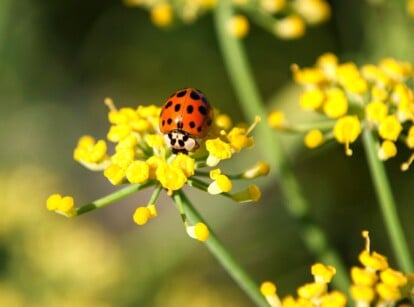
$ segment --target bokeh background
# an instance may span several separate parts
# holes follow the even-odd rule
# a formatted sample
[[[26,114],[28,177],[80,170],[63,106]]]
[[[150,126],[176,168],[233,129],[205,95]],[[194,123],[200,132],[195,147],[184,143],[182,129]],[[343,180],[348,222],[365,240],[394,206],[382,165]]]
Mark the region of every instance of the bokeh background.
[[[144,191],[121,202],[70,221],[46,211],[45,200],[53,192],[74,195],[78,205],[97,198],[115,190],[101,174],[89,172],[72,160],[72,153],[79,137],[87,133],[100,138],[105,136],[108,128],[104,98],[111,97],[118,106],[135,106],[141,104],[160,104],[176,89],[190,85],[202,89],[214,105],[238,121],[244,120],[221,57],[211,14],[206,14],[190,25],[175,25],[168,29],[160,29],[151,24],[147,10],[125,6],[120,0],[24,1],[0,0],[0,138],[3,144],[0,153],[0,306],[253,306],[201,243],[187,238],[178,213],[166,196],[158,200],[159,216],[143,227],[133,224],[132,213],[138,205],[146,204],[150,195]],[[269,108],[280,107],[296,112],[298,90],[291,82],[290,64],[296,63],[301,66],[312,65],[317,56],[327,51],[334,52],[343,61],[351,60],[360,63],[374,62],[387,55],[414,63],[414,18],[408,16],[404,1],[331,0],[332,16],[329,22],[309,29],[303,38],[290,41],[280,40],[252,24],[244,43],[260,90]],[[313,151],[303,148],[300,137],[282,136],[286,152],[312,207],[312,215],[328,234],[328,238],[349,266],[357,263],[357,255],[363,246],[360,230],[370,229],[373,248],[389,256],[391,264],[396,265],[372,187],[362,147],[356,143],[352,158],[345,156],[340,145],[329,146]],[[271,176],[256,182],[263,190],[263,197],[258,205],[240,205],[218,197],[212,198],[190,191],[190,197],[232,254],[258,282],[269,279],[276,282],[281,295],[294,292],[298,285],[310,280],[309,266],[316,261],[302,243],[298,226],[285,211],[278,187],[278,178]],[[401,158],[386,163],[398,204],[398,208],[410,245],[414,246],[413,206],[412,195],[414,176],[412,170],[402,173],[399,169]],[[261,153],[252,149],[230,163],[233,169],[243,169]]]

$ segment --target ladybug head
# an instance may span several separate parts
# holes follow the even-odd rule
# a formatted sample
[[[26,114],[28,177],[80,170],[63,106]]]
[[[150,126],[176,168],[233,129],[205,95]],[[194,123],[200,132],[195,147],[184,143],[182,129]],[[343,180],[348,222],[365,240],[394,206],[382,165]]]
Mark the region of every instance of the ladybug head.
[[[176,154],[181,152],[182,153],[186,154],[189,152],[195,151],[199,146],[199,145],[196,140],[187,133],[181,130],[174,130],[164,135],[164,138],[167,145],[171,148],[173,153]]]

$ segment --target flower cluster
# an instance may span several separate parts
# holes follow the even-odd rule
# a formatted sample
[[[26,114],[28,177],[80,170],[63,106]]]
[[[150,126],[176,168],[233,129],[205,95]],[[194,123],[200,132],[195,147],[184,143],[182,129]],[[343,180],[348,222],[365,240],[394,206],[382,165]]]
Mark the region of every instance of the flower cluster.
[[[362,234],[366,241],[365,249],[359,254],[359,260],[363,267],[352,267],[351,272],[352,284],[350,290],[350,296],[357,306],[395,306],[398,302],[412,299],[414,287],[414,276],[410,275],[406,275],[389,267],[386,257],[376,252],[371,252],[368,231],[363,231]],[[290,294],[281,300],[277,294],[276,287],[272,282],[268,281],[263,282],[260,288],[261,293],[264,295],[270,306],[275,307],[306,307],[304,306],[313,307],[341,307],[346,306],[348,298],[344,293],[336,290],[328,291],[328,286],[335,274],[335,268],[331,266],[327,266],[320,263],[316,263],[311,268],[311,272],[314,278],[313,282],[305,284],[297,289],[297,299]]]
[[[305,68],[300,68],[296,65],[292,66],[294,81],[302,86],[303,90],[300,96],[299,102],[302,109],[316,112],[321,115],[323,119],[305,130],[305,145],[310,148],[315,148],[332,138],[345,146],[346,155],[352,155],[350,144],[355,142],[364,129],[375,131],[378,138],[378,156],[382,161],[394,157],[397,153],[396,141],[401,141],[410,149],[414,148],[414,92],[408,85],[412,80],[414,70],[411,64],[390,58],[383,58],[377,65],[369,64],[358,67],[353,62],[339,63],[335,55],[328,53],[318,57],[315,67]],[[269,124],[275,128],[288,130],[303,131],[303,127],[290,125],[281,111],[274,111],[268,116]],[[407,170],[414,156],[401,166],[403,170]]]
[[[412,285],[407,285],[408,279],[413,277],[407,276],[401,272],[390,268],[386,257],[379,253],[370,251],[370,243],[367,231],[363,231],[362,234],[366,241],[365,249],[359,255],[359,261],[363,267],[356,266],[351,269],[352,287],[351,285],[350,293],[353,299],[358,305],[365,306],[375,305],[376,306],[394,306],[399,300],[412,296]]]
[[[307,25],[315,25],[324,22],[330,18],[331,10],[327,0],[296,0],[292,1],[282,0],[262,0],[258,1],[238,0],[233,0],[232,4],[237,12],[227,23],[227,29],[229,33],[239,38],[246,36],[249,30],[249,23],[248,18],[258,25],[280,38],[285,39],[294,39],[302,37],[305,33]],[[159,1],[149,0],[125,0],[127,5],[144,7],[149,10],[151,19],[156,26],[163,27],[171,26],[176,20],[180,20],[185,23],[192,22],[204,13],[214,8],[217,4],[218,0],[189,0],[173,1],[163,0]]]
[[[208,239],[208,228],[202,223],[188,224],[182,204],[186,198],[182,190],[185,185],[192,186],[213,195],[221,194],[238,202],[257,202],[261,195],[260,189],[255,185],[251,185],[241,191],[233,192],[233,185],[232,180],[243,179],[250,179],[266,175],[269,171],[269,164],[260,161],[239,174],[226,174],[218,165],[223,160],[229,159],[235,154],[254,145],[253,137],[249,135],[260,119],[256,118],[253,124],[249,126],[243,124],[233,125],[230,117],[215,110],[215,117],[208,134],[196,152],[187,155],[182,153],[174,154],[166,144],[163,136],[159,131],[159,119],[161,108],[155,105],[139,106],[135,109],[128,107],[117,109],[110,98],[104,101],[109,108],[108,118],[110,126],[106,139],[96,140],[92,137],[87,135],[80,138],[74,152],[74,159],[90,170],[103,171],[103,175],[114,185],[127,185],[126,190],[119,191],[120,196],[106,197],[85,206],[76,208],[72,197],[55,194],[51,195],[47,201],[47,209],[71,217],[81,214],[92,209],[106,205],[115,200],[150,186],[156,187],[147,205],[138,207],[133,215],[134,222],[139,225],[145,225],[148,220],[157,216],[156,201],[161,191],[166,190],[176,203],[188,232],[191,237],[204,241]],[[109,153],[107,141],[115,144],[113,153]]]

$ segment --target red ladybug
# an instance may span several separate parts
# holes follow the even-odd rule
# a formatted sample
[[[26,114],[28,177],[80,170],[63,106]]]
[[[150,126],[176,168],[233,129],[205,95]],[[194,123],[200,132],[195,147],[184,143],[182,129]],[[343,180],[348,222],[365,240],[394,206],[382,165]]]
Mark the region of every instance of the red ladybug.
[[[164,138],[167,144],[172,150],[176,154],[180,152],[185,154],[196,150],[199,146],[197,140],[206,136],[213,120],[213,110],[203,93],[195,88],[185,88],[176,91],[167,99],[163,106],[161,111],[159,125],[160,131],[164,134]]]

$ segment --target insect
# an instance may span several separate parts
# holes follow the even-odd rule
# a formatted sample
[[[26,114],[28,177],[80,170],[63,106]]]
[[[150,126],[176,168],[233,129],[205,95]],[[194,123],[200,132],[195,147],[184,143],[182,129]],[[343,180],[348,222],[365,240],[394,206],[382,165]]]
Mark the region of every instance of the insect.
[[[199,146],[197,139],[201,139],[206,136],[213,121],[213,110],[206,97],[201,91],[194,88],[185,88],[176,91],[167,99],[162,108],[160,116],[159,126],[160,130],[164,135],[165,143],[171,148],[173,153],[186,153],[195,151]]]

